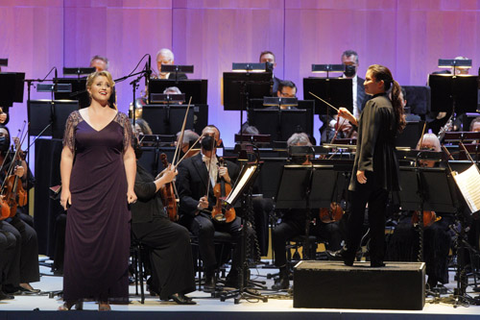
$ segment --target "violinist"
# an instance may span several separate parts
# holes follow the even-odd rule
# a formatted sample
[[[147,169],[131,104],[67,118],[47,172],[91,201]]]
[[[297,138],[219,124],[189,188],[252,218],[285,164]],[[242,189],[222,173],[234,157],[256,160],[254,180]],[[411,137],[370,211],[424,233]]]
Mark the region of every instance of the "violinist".
[[[136,138],[134,140],[134,149],[137,160],[137,168],[134,190],[138,198],[137,202],[131,206],[132,216],[132,230],[135,237],[150,248],[149,252],[151,264],[151,278],[147,281],[151,292],[159,295],[161,300],[168,300],[172,299],[179,304],[196,304],[186,294],[195,290],[195,284],[192,252],[190,244],[190,235],[186,228],[169,220],[164,208],[159,191],[161,187],[173,180],[177,174],[176,168],[170,166],[155,178],[145,169],[138,162],[141,155],[141,149]]]
[[[452,236],[449,227],[454,221],[453,215],[448,213],[434,212],[429,212],[425,211],[423,219],[424,223],[424,260],[426,264],[426,273],[428,277],[427,283],[431,289],[437,288],[443,284],[448,283],[448,258],[449,252],[452,242]],[[389,246],[387,251],[388,259],[396,261],[417,261],[419,245],[418,234],[412,221],[412,213],[407,213],[402,215],[392,236],[389,242]],[[431,133],[426,133],[419,141],[417,145],[417,150],[428,150],[437,152],[441,152],[440,142],[437,136]],[[439,163],[431,160],[419,160],[419,165],[425,167],[434,167]]]
[[[185,130],[184,129],[183,141],[181,142],[179,141],[181,136],[181,132],[176,133],[177,139],[176,144],[181,144],[180,146],[181,154],[181,158],[185,155],[185,158],[189,158],[194,156],[198,154],[200,151],[199,152],[200,145],[195,146],[192,150],[191,148],[193,147],[194,143],[198,141],[199,135],[195,132],[189,129]],[[185,154],[186,152],[187,154],[186,156]]]
[[[23,292],[30,293],[37,293],[41,290],[34,289],[29,283],[39,281],[38,246],[37,233],[30,224],[24,221],[17,212],[21,210],[21,208],[10,211],[10,217],[0,222],[0,230],[8,232],[14,235],[18,246],[18,250],[14,250],[7,259],[13,259],[11,275],[5,281],[3,287],[3,291],[8,294],[15,294]],[[3,183],[7,178],[5,169],[9,167],[13,160],[12,153],[8,153],[10,146],[10,133],[7,127],[0,126],[0,164],[3,164],[3,169],[0,173],[0,183]],[[17,176],[24,186],[27,186],[26,162],[23,159],[20,164],[14,166],[13,175]],[[3,191],[7,193],[8,189]]]
[[[275,280],[275,284],[272,287],[273,290],[289,289],[289,275],[286,257],[286,242],[290,240],[296,236],[305,234],[305,229],[306,213],[304,209],[297,209],[293,208],[284,212],[280,223],[274,228],[272,233],[273,249],[275,253],[275,264],[279,269],[279,278]],[[326,240],[326,245],[329,250],[340,250],[342,238],[338,222],[328,223],[323,223],[317,219],[315,225],[310,225],[311,234],[316,235],[321,238]],[[312,146],[307,133],[294,133],[287,141],[287,146]],[[312,164],[308,156],[299,156],[291,158],[294,164],[303,165],[310,165]],[[314,210],[311,212],[319,212]]]
[[[219,178],[233,185],[239,174],[238,165],[226,160],[226,166],[219,166],[216,149],[221,146],[220,131],[215,125],[208,125],[202,130],[201,152],[193,157],[184,160],[178,167],[177,187],[180,198],[180,223],[188,228],[198,238],[200,255],[203,260],[206,280],[204,290],[208,292],[215,289],[215,270],[217,266],[217,261],[215,253],[214,236],[215,231],[230,233],[236,244],[231,269],[227,277],[225,286],[232,287],[238,287],[238,270],[240,266],[241,252],[241,222],[237,216],[231,223],[222,223],[215,221],[211,218],[211,211],[216,202],[213,194],[213,190]],[[246,232],[251,232],[249,227]]]
[[[2,221],[0,221],[0,300],[9,300],[14,299],[14,296],[3,292],[2,286],[5,281],[10,277],[12,272],[13,272],[12,267],[15,255],[19,254],[19,250],[20,246],[17,244],[15,236],[11,233],[7,231],[2,231]]]

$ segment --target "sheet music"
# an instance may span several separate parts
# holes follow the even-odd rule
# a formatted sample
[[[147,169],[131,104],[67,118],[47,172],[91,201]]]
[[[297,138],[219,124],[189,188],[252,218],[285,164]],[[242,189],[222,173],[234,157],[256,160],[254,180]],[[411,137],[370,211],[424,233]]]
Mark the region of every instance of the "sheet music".
[[[235,188],[231,191],[229,195],[225,201],[229,204],[232,204],[232,201],[237,198],[238,193],[242,191],[243,190],[243,186],[247,183],[255,172],[257,167],[258,166],[252,165],[246,169],[244,174],[243,174],[241,178],[235,186]]]
[[[480,174],[475,164],[474,163],[471,167],[460,174],[453,175],[455,181],[472,213],[477,212],[480,208]]]

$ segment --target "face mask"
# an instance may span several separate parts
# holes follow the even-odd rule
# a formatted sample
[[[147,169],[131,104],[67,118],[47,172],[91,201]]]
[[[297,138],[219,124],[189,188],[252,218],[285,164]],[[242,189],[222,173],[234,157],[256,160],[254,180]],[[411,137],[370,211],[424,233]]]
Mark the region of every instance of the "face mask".
[[[216,146],[217,142],[214,138],[215,137],[210,136],[206,136],[202,139],[201,144],[202,148],[207,151],[210,151]]]
[[[356,73],[356,66],[350,65],[346,65],[345,67],[345,71],[344,73],[346,77],[353,77]]]
[[[9,148],[9,142],[5,136],[4,137],[0,137],[0,151],[4,152],[8,150]]]

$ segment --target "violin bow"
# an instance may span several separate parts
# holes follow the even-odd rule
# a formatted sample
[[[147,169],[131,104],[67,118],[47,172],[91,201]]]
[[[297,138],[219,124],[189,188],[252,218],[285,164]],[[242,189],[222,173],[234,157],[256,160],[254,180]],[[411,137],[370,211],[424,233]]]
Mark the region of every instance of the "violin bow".
[[[196,145],[203,136],[202,134],[201,136],[199,136],[195,142],[187,151],[183,156],[177,163],[177,166],[184,160],[187,155]]]
[[[185,114],[179,139],[179,143],[177,143],[177,144],[172,162],[172,164],[175,168],[175,161],[179,153],[180,145],[183,145],[183,140],[186,123],[190,107],[192,99],[192,97],[190,97],[186,112]]]

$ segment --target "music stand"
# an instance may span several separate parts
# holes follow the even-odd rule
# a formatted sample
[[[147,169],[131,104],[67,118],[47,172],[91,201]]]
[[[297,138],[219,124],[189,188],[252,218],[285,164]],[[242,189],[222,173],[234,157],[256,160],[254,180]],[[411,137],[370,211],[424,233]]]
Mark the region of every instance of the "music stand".
[[[437,112],[452,112],[457,114],[461,114],[467,112],[475,112],[478,104],[478,77],[470,75],[456,75],[456,76],[445,74],[429,74],[429,85],[431,89],[431,110]]]
[[[352,83],[352,79],[344,78],[304,78],[304,100],[313,97],[308,93],[311,92],[336,107],[345,107],[351,112],[353,112],[353,102]],[[332,109],[320,101],[315,101],[315,114],[327,115],[332,114]]]
[[[163,93],[166,88],[174,86],[178,88],[183,93],[185,93],[185,100],[188,101],[192,98],[192,104],[207,104],[207,96],[208,80],[182,80],[156,79],[150,79],[148,84],[149,102],[153,101],[152,100],[152,93]]]
[[[254,109],[249,111],[250,117],[249,123],[257,128],[262,133],[271,135],[271,142],[276,141],[287,141],[290,136],[294,133],[304,132],[311,135],[313,134],[313,110],[309,109],[292,109],[288,110],[272,109]]]
[[[272,79],[272,74],[268,72],[257,73],[241,72],[223,72],[223,100],[224,110],[229,110],[248,111],[249,107],[249,99],[262,99],[266,96],[270,96],[270,87]]]
[[[162,64],[161,67],[161,72],[164,73],[173,73],[174,75],[173,80],[178,81],[179,79],[178,77],[180,72],[186,79],[186,73],[193,73],[194,71],[194,66],[192,65],[182,65]]]
[[[397,135],[395,147],[409,147],[415,149],[419,140],[420,140],[423,128],[424,121],[408,121],[403,131]]]
[[[149,123],[151,129],[154,134],[175,134],[182,129],[183,122],[188,106],[184,105],[175,105],[171,106],[163,105],[150,105],[143,106],[142,114],[142,118]],[[187,118],[185,129],[194,129],[194,109],[190,107]]]
[[[244,226],[241,231],[242,232],[241,239],[241,264],[238,271],[239,279],[239,289],[222,294],[220,298],[222,302],[229,298],[234,298],[234,303],[238,304],[241,299],[258,299],[268,303],[268,298],[262,296],[258,293],[249,290],[244,287],[244,280],[248,272],[248,265],[246,255],[247,234],[246,230],[252,215],[251,208],[247,202],[247,201],[251,202],[252,187],[259,172],[259,163],[246,163],[243,167],[230,193],[225,201],[227,207],[233,207],[238,200],[242,199],[242,212],[246,212],[241,218],[241,225]]]
[[[79,109],[78,101],[74,100],[57,100],[53,101],[49,100],[29,100],[27,106],[28,104],[29,136],[51,136],[54,138],[62,139],[64,134],[66,121],[71,112]]]
[[[7,67],[8,65],[8,59],[6,58],[0,58],[0,67],[3,66]]]
[[[306,214],[305,229],[305,253],[306,259],[309,259],[309,229],[311,217],[310,212],[311,208],[316,208],[329,207],[333,198],[337,179],[337,175],[333,169],[334,165],[284,165],[279,185],[277,190],[276,201],[276,209],[289,209],[293,208],[300,209],[305,209]]]
[[[8,108],[12,106],[14,102],[23,102],[24,87],[24,83],[25,73],[7,72],[0,72],[0,106],[7,108],[4,112],[8,112]]]
[[[88,92],[86,88],[86,78],[58,78],[57,80],[58,84],[71,84],[71,92],[54,92],[54,96],[55,100],[78,100],[80,108],[86,107],[90,105],[90,98]],[[114,93],[111,94],[114,95]]]

